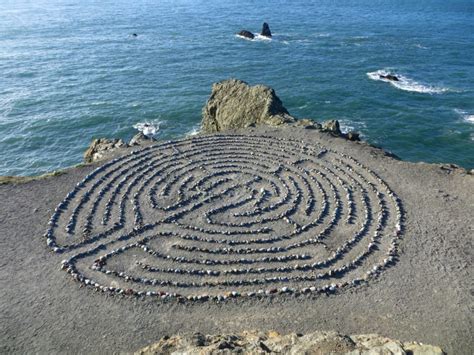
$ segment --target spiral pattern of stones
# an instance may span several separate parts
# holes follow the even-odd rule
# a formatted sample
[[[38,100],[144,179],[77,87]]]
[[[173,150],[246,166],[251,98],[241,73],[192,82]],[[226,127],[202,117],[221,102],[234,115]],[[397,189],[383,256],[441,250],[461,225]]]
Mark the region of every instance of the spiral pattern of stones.
[[[65,198],[56,208],[44,237],[54,251],[66,255],[61,267],[80,283],[105,293],[189,300],[222,300],[235,297],[263,297],[267,295],[286,293],[336,293],[346,288],[365,283],[396,263],[399,240],[402,234],[403,209],[400,199],[378,175],[350,156],[322,146],[301,141],[266,136],[212,135],[165,142],[144,148],[110,161],[88,174]]]

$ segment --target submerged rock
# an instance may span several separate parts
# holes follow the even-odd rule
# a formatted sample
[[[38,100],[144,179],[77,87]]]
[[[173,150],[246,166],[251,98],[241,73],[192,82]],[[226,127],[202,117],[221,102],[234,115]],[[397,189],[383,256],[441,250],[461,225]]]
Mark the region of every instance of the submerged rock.
[[[120,139],[114,139],[101,138],[97,139],[94,139],[89,147],[84,154],[84,163],[91,163],[105,158],[111,154],[119,149],[128,147],[128,145]]]
[[[203,109],[202,130],[205,133],[210,133],[222,131],[229,129],[243,128],[259,124],[266,124],[272,126],[277,126],[286,123],[296,122],[295,118],[291,116],[278,97],[272,88],[262,85],[250,86],[246,83],[240,80],[234,79],[230,79],[217,83],[213,84],[211,95]]]
[[[142,349],[136,353],[144,355],[155,354],[213,354],[217,353],[236,354],[248,353],[255,354],[322,354],[398,354],[403,355],[407,354],[420,355],[440,355],[445,354],[439,347],[414,343],[405,343],[374,334],[349,336],[340,334],[336,332],[316,332],[305,335],[293,333],[282,335],[274,331],[265,332],[253,331],[247,331],[240,334],[227,334],[207,335],[199,334],[168,337],[162,338],[159,342]]]
[[[255,35],[251,32],[246,30],[241,30],[241,31],[237,33],[240,36],[251,39],[254,39]]]
[[[272,36],[272,34],[270,30],[269,25],[265,22],[264,21],[262,28],[261,35],[266,37],[271,38]]]
[[[378,76],[382,79],[384,79],[392,81],[399,81],[399,78],[397,76],[389,74],[385,75],[380,75]]]

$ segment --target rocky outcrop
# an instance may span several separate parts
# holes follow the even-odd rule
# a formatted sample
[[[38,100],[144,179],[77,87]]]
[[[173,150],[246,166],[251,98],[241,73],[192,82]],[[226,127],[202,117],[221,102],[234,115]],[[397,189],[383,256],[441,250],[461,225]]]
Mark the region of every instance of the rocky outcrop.
[[[112,153],[117,151],[119,149],[128,147],[128,145],[120,139],[114,139],[101,138],[97,139],[95,138],[89,147],[84,154],[84,163],[91,163],[100,160],[104,159]]]
[[[242,30],[236,34],[239,35],[239,36],[251,39],[255,39],[253,38],[255,37],[253,33],[247,30]]]
[[[253,354],[322,354],[379,355],[392,354],[403,355],[407,354],[414,355],[441,355],[445,353],[438,347],[416,343],[405,343],[374,334],[349,336],[340,334],[336,332],[316,332],[305,335],[293,333],[282,335],[274,331],[264,332],[251,331],[238,334],[206,335],[200,333],[184,336],[164,337],[157,343],[142,349],[136,353],[141,355],[162,354],[240,354],[244,353]]]
[[[336,136],[338,136],[342,135],[342,133],[340,129],[340,125],[338,121],[336,120],[330,120],[322,123],[322,130],[330,133]]]
[[[94,139],[84,154],[84,163],[92,163],[98,161],[103,160],[110,157],[114,154],[126,148],[137,146],[142,146],[156,142],[156,139],[150,136],[147,136],[141,132],[134,135],[128,144],[120,139],[112,139],[104,138]]]
[[[295,124],[296,126],[305,128],[306,129],[321,129],[322,125],[310,119],[305,118],[303,119],[298,119]]]
[[[140,132],[133,136],[129,143],[129,146],[133,146],[142,145],[154,142],[157,140],[150,136],[148,136],[141,132]]]
[[[211,95],[203,109],[202,130],[205,133],[210,133],[222,131],[229,129],[249,127],[253,125],[264,124],[275,126],[297,121],[288,112],[272,88],[262,85],[250,86],[241,80],[231,79],[213,84]]]

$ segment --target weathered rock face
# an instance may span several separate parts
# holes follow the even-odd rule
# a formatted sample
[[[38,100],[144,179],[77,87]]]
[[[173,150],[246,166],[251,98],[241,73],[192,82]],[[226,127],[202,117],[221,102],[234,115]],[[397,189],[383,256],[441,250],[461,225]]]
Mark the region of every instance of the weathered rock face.
[[[128,145],[120,139],[114,139],[101,138],[97,139],[94,139],[89,147],[84,154],[84,163],[91,163],[105,158],[110,154],[122,148],[126,148]]]
[[[261,35],[267,37],[271,38],[272,36],[272,34],[270,30],[269,25],[265,22],[264,21],[262,28]]]
[[[240,36],[251,39],[254,39],[255,36],[254,35],[252,32],[245,30],[241,30],[241,31],[237,33]]]
[[[296,126],[303,127],[306,129],[321,129],[321,124],[318,123],[310,119],[305,118],[303,119],[298,119],[295,124]]]
[[[337,136],[338,136],[342,135],[342,131],[341,133],[339,122],[336,120],[330,120],[322,123],[322,130],[325,131],[329,132]]]
[[[262,85],[250,86],[241,80],[232,79],[213,84],[211,95],[206,105],[203,109],[202,130],[205,133],[209,133],[223,131],[228,129],[248,127],[257,124],[265,124],[273,126],[277,126],[286,123],[295,122],[295,118],[290,115],[272,88]]]
[[[292,333],[287,335],[281,335],[275,331],[263,332],[252,331],[239,334],[211,335],[205,335],[198,333],[187,336],[164,337],[157,343],[140,350],[135,354],[202,354],[219,354],[223,353],[230,354],[244,353],[257,354],[274,354],[278,353],[289,354],[316,354],[379,355],[392,354],[403,355],[407,354],[418,355],[440,355],[445,354],[439,347],[414,343],[403,343],[399,341],[383,337],[375,334],[346,336],[335,332],[316,332],[305,335]]]

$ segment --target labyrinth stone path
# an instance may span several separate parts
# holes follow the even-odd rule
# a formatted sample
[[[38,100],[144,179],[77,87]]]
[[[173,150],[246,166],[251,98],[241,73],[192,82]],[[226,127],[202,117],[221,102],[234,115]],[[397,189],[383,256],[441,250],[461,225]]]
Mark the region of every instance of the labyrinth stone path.
[[[90,173],[74,188],[56,208],[44,237],[52,250],[65,256],[61,266],[76,281],[100,292],[117,294],[186,300],[222,300],[235,297],[263,297],[274,294],[333,293],[368,282],[396,263],[398,243],[402,233],[403,212],[400,199],[377,174],[350,156],[322,146],[294,140],[263,136],[213,135],[161,143],[135,151],[106,163]]]

